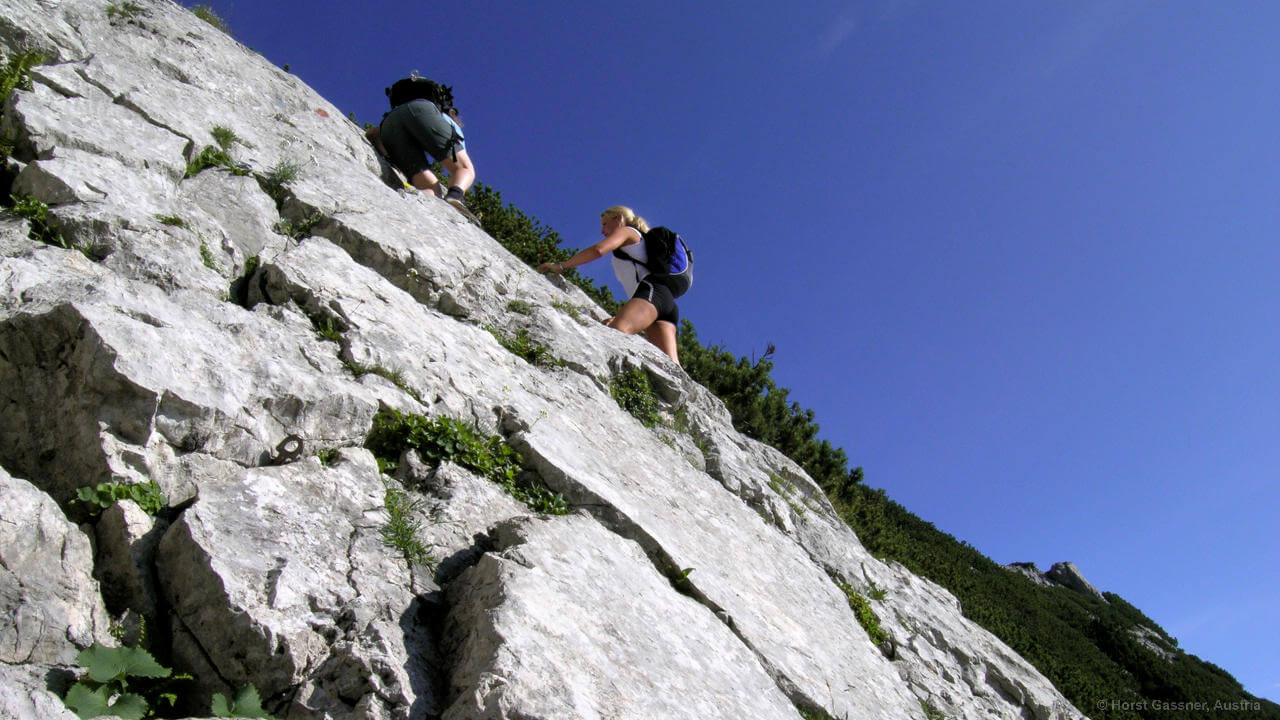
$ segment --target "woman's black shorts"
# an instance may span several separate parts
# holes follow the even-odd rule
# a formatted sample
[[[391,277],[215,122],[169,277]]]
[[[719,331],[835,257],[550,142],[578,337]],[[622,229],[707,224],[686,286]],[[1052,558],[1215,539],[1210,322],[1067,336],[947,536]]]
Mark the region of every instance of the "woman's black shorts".
[[[632,298],[638,298],[646,300],[655,306],[658,312],[657,320],[669,322],[679,327],[679,310],[670,288],[659,280],[655,281],[647,278],[640,282]]]

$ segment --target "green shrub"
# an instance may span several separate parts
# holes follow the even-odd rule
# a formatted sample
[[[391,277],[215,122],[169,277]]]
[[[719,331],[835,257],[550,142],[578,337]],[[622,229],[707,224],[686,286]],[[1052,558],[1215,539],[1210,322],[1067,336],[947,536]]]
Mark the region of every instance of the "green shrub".
[[[241,142],[241,139],[230,129],[223,126],[215,126],[211,129],[211,133],[218,145],[222,150],[229,151],[234,143]]]
[[[333,317],[315,314],[309,316],[318,338],[322,340],[337,342],[341,340],[342,334],[342,328]]]
[[[186,675],[173,676],[172,670],[162,665],[145,649],[125,647],[109,648],[96,643],[77,654],[76,663],[86,671],[64,696],[64,703],[81,718],[93,718],[103,714],[131,720],[154,716],[157,704],[163,702],[172,707],[178,697],[168,690],[173,681],[192,679]]]
[[[32,240],[68,249],[72,247],[55,227],[50,217],[50,207],[45,203],[31,195],[11,195],[12,206],[9,211],[13,215],[27,220],[30,225],[29,236]]]
[[[213,146],[206,146],[196,157],[191,160],[185,171],[184,178],[193,177],[200,172],[211,167],[222,167],[237,175],[248,175],[248,170],[234,163],[227,151],[221,148]]]
[[[216,260],[212,252],[204,240],[202,239],[198,249],[204,266],[215,271],[219,269],[217,265]]]
[[[219,17],[209,4],[201,4],[190,9],[194,15],[225,34],[230,35],[230,31],[226,22],[220,16]]]
[[[381,529],[381,534],[384,544],[399,551],[409,565],[434,565],[436,561],[420,538],[419,533],[421,526],[416,516],[421,508],[421,503],[410,498],[408,494],[393,487],[388,486],[384,495],[384,505],[388,513],[388,520]]]
[[[470,425],[446,417],[428,418],[420,415],[404,414],[392,409],[383,411],[375,416],[372,429],[364,445],[377,457],[381,471],[394,473],[401,455],[406,449],[415,449],[428,464],[436,466],[445,461],[450,461],[494,482],[536,512],[551,514],[566,514],[569,508],[566,499],[521,472],[520,457],[501,437],[485,435]]]
[[[505,337],[491,327],[486,327],[489,331],[504,348],[533,365],[547,367],[559,366],[565,364],[553,356],[548,348],[533,341],[524,328],[520,329],[511,337]]]
[[[422,399],[418,392],[408,385],[400,372],[377,365],[365,365],[352,361],[344,361],[344,366],[357,377],[369,374],[377,375],[386,379],[391,382],[399,389],[421,403]]]
[[[623,372],[613,378],[610,383],[610,392],[616,403],[647,427],[652,427],[660,422],[659,405],[647,373],[642,369],[637,368]]]
[[[272,720],[272,716],[261,707],[261,699],[257,690],[252,684],[248,684],[238,690],[233,700],[229,702],[221,693],[214,694],[212,698],[211,712],[214,717],[225,718],[248,718]]]
[[[155,217],[161,224],[188,229],[189,227],[186,221],[178,215],[161,215],[157,214]]]
[[[533,305],[527,301],[516,299],[508,302],[506,309],[509,311],[518,313],[524,315],[531,315],[533,311]]]
[[[837,585],[845,593],[849,606],[853,611],[859,623],[867,633],[872,642],[878,646],[890,640],[888,633],[881,627],[878,619],[866,598],[859,594],[847,583],[837,581]]]
[[[40,53],[33,51],[23,51],[11,56],[4,60],[4,65],[0,72],[0,106],[3,106],[14,89],[31,90],[31,85],[29,72],[32,67],[47,62],[47,57]]]
[[[276,232],[298,240],[302,240],[312,236],[314,228],[326,218],[320,212],[312,212],[303,218],[296,221],[284,218],[278,221],[273,227]],[[278,190],[269,190],[269,194],[273,192],[278,193],[272,197],[277,199],[277,203],[283,203],[284,186],[279,186]]]
[[[167,501],[160,486],[153,481],[137,484],[127,484],[112,482],[105,482],[92,486],[81,487],[77,491],[77,497],[71,502],[87,506],[91,515],[96,516],[120,500],[131,500],[150,515],[156,515],[167,506]]]
[[[112,25],[118,20],[129,21],[143,13],[143,8],[135,3],[129,2],[125,2],[119,5],[113,3],[109,5],[106,10],[107,16]]]
[[[278,207],[283,204],[287,194],[287,186],[297,180],[301,168],[301,164],[285,159],[281,159],[259,179],[259,184],[262,188],[276,203]]]

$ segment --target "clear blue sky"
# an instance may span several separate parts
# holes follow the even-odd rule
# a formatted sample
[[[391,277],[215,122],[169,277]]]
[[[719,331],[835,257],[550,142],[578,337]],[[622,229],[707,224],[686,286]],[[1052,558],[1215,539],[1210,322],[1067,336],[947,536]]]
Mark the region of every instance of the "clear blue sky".
[[[619,202],[683,233],[698,253],[698,282],[680,304],[703,341],[749,357],[776,343],[776,378],[868,476],[908,509],[1000,562],[1073,560],[1093,583],[1134,603],[1181,641],[1183,648],[1230,671],[1254,694],[1280,699],[1280,632],[1276,518],[1280,513],[1280,130],[1280,3],[1252,1],[860,2],[474,2],[466,3],[210,0],[237,39],[291,70],[345,112],[375,123],[386,108],[383,87],[412,70],[453,85],[480,180],[581,248],[597,240],[599,211]],[[605,262],[590,275],[615,287]]]

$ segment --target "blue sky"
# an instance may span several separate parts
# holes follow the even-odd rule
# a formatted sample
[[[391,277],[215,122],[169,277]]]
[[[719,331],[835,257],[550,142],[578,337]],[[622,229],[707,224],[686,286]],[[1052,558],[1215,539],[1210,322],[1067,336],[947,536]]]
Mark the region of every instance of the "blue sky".
[[[1196,654],[1230,671],[1253,694],[1280,699],[1280,626],[1276,612],[1280,457],[1280,132],[1280,4],[1265,2],[994,1],[566,2],[377,3],[210,0],[237,39],[289,69],[344,111],[374,123],[386,109],[383,87],[412,70],[454,86],[479,178],[579,248],[597,240],[600,210],[621,203],[682,233],[698,254],[697,283],[679,304],[703,341],[749,357],[776,343],[775,380],[815,414],[825,436],[865,468],[868,483],[999,562],[1075,562],[1093,583],[1134,603]],[[604,262],[587,273],[617,289]]]

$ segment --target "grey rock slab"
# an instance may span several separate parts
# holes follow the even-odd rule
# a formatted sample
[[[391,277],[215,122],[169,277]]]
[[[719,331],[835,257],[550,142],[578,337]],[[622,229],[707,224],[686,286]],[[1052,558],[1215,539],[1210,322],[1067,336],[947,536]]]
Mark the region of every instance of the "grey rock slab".
[[[891,636],[894,667],[919,699],[947,717],[968,720],[992,718],[1051,720],[1078,720],[1084,717],[1044,676],[991,633],[963,616],[960,602],[944,588],[911,573],[899,563],[883,563],[868,553],[848,526],[825,512],[810,512],[794,518],[795,536],[817,564],[844,580],[867,599],[885,631]]]
[[[280,319],[209,299],[201,293],[165,293],[150,285],[122,280],[74,261],[46,269],[48,290],[72,290],[60,299],[44,293],[39,283],[28,284],[22,293],[30,300],[0,323],[0,398],[7,409],[0,417],[0,462],[41,482],[59,501],[67,501],[79,486],[130,473],[128,459],[115,458],[109,451],[120,443],[137,449],[137,456],[147,457],[157,435],[174,451],[200,450],[250,466],[269,461],[287,435],[297,434],[307,446],[328,447],[362,442],[378,404],[377,395],[345,373],[332,345],[320,342],[303,316]],[[17,265],[10,283],[30,282],[20,259],[0,259],[0,280],[6,266]]]
[[[656,442],[649,430],[602,399],[546,417],[512,440],[549,483],[578,503],[596,508],[614,530],[637,540],[658,562],[680,570],[693,568],[687,579],[707,605],[724,614],[742,641],[752,649],[794,702],[826,709],[832,716],[855,718],[904,718],[921,716],[918,702],[907,693],[894,669],[880,654],[856,620],[843,594],[798,544],[776,530],[713,479],[695,470],[676,450]],[[746,588],[768,588],[768,593],[748,592]]]
[[[1057,562],[1044,574],[1045,579],[1074,591],[1106,602],[1104,595],[1084,577],[1080,570],[1072,561]]]
[[[493,532],[497,547],[450,585],[445,644],[452,652],[451,695],[456,696],[442,717],[446,720],[484,720],[510,717],[553,720],[600,718],[656,720],[696,717],[711,719],[794,719],[800,716],[759,663],[758,659],[706,607],[677,593],[636,544],[610,532],[589,517],[580,515],[547,520],[530,518],[506,523]]]
[[[281,467],[245,469],[224,462],[226,474],[200,483],[199,499],[165,532],[156,557],[162,589],[183,632],[189,633],[203,657],[189,660],[190,664],[207,663],[217,674],[198,678],[205,693],[224,690],[211,682],[216,676],[235,686],[251,681],[273,704],[282,702],[304,717],[359,718],[399,717],[433,711],[430,677],[433,649],[423,617],[421,594],[433,588],[415,584],[407,565],[382,539],[384,487],[372,457],[365,451],[346,451],[333,467],[325,467],[313,458]]]
[[[122,500],[103,510],[95,526],[97,554],[94,575],[102,584],[104,598],[113,614],[120,615],[126,610],[132,610],[147,618],[153,625],[158,616],[158,602],[153,568],[155,548],[168,524],[147,514],[134,501]]]
[[[108,633],[108,618],[93,572],[93,558],[88,537],[67,519],[54,500],[27,481],[12,477],[0,468],[0,642],[0,665],[24,663],[52,665],[72,663],[79,651],[97,641],[113,644]]]
[[[0,716],[6,720],[79,720],[78,716],[66,707],[60,697],[48,689],[50,675],[58,676],[66,672],[55,666],[36,664],[11,665],[0,661]]]

